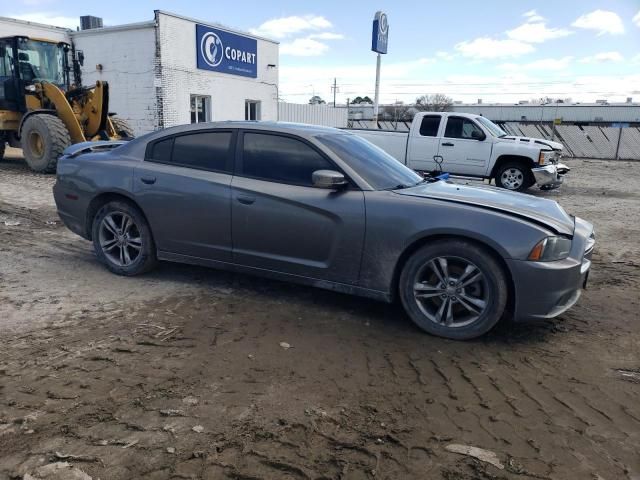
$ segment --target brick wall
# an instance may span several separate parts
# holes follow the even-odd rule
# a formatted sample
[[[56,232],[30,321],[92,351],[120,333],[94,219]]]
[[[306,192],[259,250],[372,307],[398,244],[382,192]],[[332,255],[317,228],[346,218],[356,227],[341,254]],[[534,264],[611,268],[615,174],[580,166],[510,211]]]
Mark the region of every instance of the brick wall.
[[[96,80],[108,81],[110,90],[110,101],[109,110],[116,113],[130,123],[137,135],[149,132],[159,128],[154,80],[155,74],[155,29],[152,22],[120,29],[98,30],[89,30],[71,33],[77,50],[83,50],[85,57],[84,65],[82,69],[82,81],[85,86],[95,84]],[[102,70],[97,69],[98,64],[102,66]]]
[[[275,85],[278,81],[278,44],[260,39],[257,40],[257,67],[258,75],[256,79],[196,69],[196,43],[195,22],[190,20],[159,12],[157,17],[160,51],[160,64],[156,81],[161,83],[162,112],[164,127],[190,123],[190,96],[193,94],[211,96],[212,121],[231,120],[245,120],[245,100],[256,100],[261,102],[261,120],[277,120],[277,91]],[[275,64],[277,68],[269,68],[267,64]]]

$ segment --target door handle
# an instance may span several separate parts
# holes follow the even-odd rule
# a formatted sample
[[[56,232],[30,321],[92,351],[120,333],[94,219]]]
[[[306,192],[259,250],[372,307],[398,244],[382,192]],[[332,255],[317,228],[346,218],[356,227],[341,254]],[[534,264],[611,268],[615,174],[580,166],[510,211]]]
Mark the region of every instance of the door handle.
[[[246,205],[250,205],[254,203],[255,201],[255,197],[253,197],[242,195],[238,195],[237,200],[242,204]]]
[[[156,181],[156,177],[141,177],[140,180],[144,183],[150,185],[155,183]]]
[[[454,146],[454,144],[450,142],[446,142],[441,144],[443,145],[441,146],[450,146],[448,147]]]

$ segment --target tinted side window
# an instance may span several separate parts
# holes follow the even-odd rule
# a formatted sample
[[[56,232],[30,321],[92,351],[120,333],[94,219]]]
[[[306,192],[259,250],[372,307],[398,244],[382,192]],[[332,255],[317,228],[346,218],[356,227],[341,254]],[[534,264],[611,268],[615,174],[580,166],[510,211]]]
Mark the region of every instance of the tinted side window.
[[[484,136],[482,131],[473,121],[460,117],[449,117],[447,123],[445,134],[445,137],[452,138],[473,139],[472,132],[476,130],[479,136]]]
[[[165,163],[169,163],[171,159],[171,154],[173,146],[173,137],[168,139],[159,141],[152,144],[149,154],[149,158],[156,161]]]
[[[230,148],[232,132],[202,132],[200,133],[188,134],[175,137],[171,163],[178,165],[209,170],[222,171],[230,171],[229,166]]]
[[[435,137],[437,136],[440,124],[441,116],[437,116],[427,116],[423,117],[420,128],[419,132],[421,136]]]
[[[334,166],[312,148],[303,142],[292,138],[269,134],[255,133],[244,133],[244,147],[242,165],[242,175],[282,183],[288,183],[307,186],[312,186],[312,172],[324,169],[335,170]]]

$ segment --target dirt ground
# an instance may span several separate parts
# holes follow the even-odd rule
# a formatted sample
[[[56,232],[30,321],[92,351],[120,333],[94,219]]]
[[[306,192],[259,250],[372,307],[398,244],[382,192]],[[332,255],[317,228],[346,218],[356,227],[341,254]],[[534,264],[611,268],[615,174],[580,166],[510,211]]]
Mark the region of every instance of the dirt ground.
[[[0,478],[47,478],[42,466],[56,462],[67,473],[55,478],[83,478],[80,469],[94,479],[448,479],[640,479],[640,163],[573,160],[566,184],[557,191],[532,193],[557,200],[569,211],[595,223],[598,241],[589,287],[577,306],[554,321],[523,325],[505,324],[475,342],[454,342],[428,336],[412,325],[400,307],[309,288],[189,266],[164,264],[150,275],[134,278],[117,278],[97,263],[90,244],[64,229],[57,217],[51,193],[54,177],[30,173],[12,149],[0,169]],[[494,451],[494,465],[453,451],[452,443]]]

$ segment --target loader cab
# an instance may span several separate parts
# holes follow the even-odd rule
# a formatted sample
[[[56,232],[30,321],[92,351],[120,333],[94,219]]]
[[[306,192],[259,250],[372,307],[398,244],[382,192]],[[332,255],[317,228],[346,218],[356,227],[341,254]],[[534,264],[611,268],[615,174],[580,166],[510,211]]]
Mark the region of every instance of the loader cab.
[[[70,85],[68,55],[70,46],[62,41],[58,43],[42,39],[38,39],[21,36],[0,38],[0,110],[23,111],[27,109],[25,102],[25,94],[31,91],[35,92],[35,84],[44,81],[54,84],[64,91],[68,90]]]

